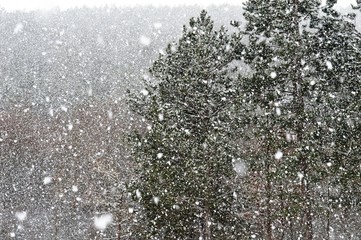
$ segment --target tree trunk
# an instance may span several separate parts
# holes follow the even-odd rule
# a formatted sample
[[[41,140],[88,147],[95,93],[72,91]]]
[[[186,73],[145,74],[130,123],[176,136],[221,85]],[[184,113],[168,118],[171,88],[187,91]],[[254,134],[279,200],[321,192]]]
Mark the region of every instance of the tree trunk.
[[[270,155],[270,151],[271,147],[270,146],[270,141],[267,146],[267,153],[265,161],[266,165],[265,167],[266,171],[266,185],[265,189],[266,191],[266,221],[265,219],[266,240],[271,240],[273,239],[272,226],[271,207],[271,198],[272,194],[271,191],[272,187],[271,185],[271,181],[270,170],[271,172],[270,165],[270,160],[268,159]]]
[[[211,240],[211,231],[209,223],[210,222],[210,218],[208,206],[206,204],[204,211],[204,224],[203,228],[204,228],[203,230],[204,240]]]
[[[267,176],[266,190],[267,198],[266,215],[266,240],[271,240],[273,239],[272,232],[272,226],[271,209],[271,183],[269,177]],[[267,174],[269,174],[268,172]]]
[[[298,156],[303,176],[301,180],[301,192],[303,201],[304,219],[304,236],[306,240],[312,240],[313,238],[312,222],[311,201],[309,188],[308,173],[308,163],[307,158],[304,152],[303,146],[304,134],[304,117],[305,113],[304,104],[304,95],[302,87],[303,83],[303,79],[301,71],[302,67],[301,62],[301,55],[297,54],[296,50],[301,43],[301,39],[299,27],[300,19],[299,20],[298,10],[299,0],[293,0],[293,7],[294,41],[295,45],[294,49],[295,51],[294,70],[295,74],[294,75],[295,77],[293,85],[294,87],[294,101],[296,113],[296,131],[297,135],[298,147],[299,151]]]

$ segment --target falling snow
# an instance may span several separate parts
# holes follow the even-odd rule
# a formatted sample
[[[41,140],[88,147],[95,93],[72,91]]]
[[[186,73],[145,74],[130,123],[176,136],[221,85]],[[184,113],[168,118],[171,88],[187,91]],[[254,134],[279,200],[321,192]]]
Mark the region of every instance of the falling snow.
[[[1,46],[0,79],[0,239],[299,239],[361,239],[360,154],[360,133],[361,39],[360,31],[361,5],[358,1],[323,1],[320,6],[311,0],[299,1],[297,6],[289,1],[263,1],[249,0],[237,5],[205,5],[206,12],[195,2],[187,6],[148,6],[121,7],[99,5],[85,8],[41,10],[31,11],[0,9]],[[27,4],[16,3],[20,9]]]
[[[143,45],[145,46],[149,46],[151,43],[151,39],[150,38],[145,36],[141,36],[139,39],[139,42]]]
[[[331,62],[330,61],[326,61],[326,65],[328,70],[332,70],[333,68],[333,66]]]
[[[14,29],[14,34],[17,34],[23,31],[24,25],[22,23],[18,23]]]
[[[279,150],[275,153],[275,156],[274,154],[275,159],[280,160],[283,156],[283,152]]]
[[[237,160],[234,164],[234,169],[237,173],[238,174],[241,176],[246,176],[247,172],[247,168],[246,164],[242,161],[241,160]]]
[[[18,220],[22,222],[23,221],[25,220],[27,216],[27,212],[23,211],[24,212],[16,212],[15,215]]]
[[[270,76],[271,76],[272,79],[275,79],[277,77],[277,73],[275,72],[271,72]]]
[[[94,224],[95,228],[101,231],[103,231],[113,222],[113,218],[112,214],[102,214],[104,215],[96,216],[94,218]]]
[[[50,184],[52,181],[52,177],[48,176],[49,177],[45,177],[43,180],[44,185]]]

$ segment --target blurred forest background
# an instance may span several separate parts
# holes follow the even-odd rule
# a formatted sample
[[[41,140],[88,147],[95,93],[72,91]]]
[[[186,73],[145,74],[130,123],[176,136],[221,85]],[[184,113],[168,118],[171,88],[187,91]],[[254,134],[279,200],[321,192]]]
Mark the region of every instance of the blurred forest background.
[[[115,225],[102,234],[114,236],[119,226],[125,236],[130,223],[128,219],[129,211],[124,185],[131,176],[132,166],[125,144],[128,132],[141,124],[129,112],[126,105],[126,89],[142,89],[142,79],[147,77],[151,62],[163,51],[169,42],[176,41],[182,31],[182,26],[187,23],[191,17],[199,14],[201,8],[196,6],[174,7],[150,7],[123,8],[108,7],[102,8],[79,8],[62,11],[56,9],[51,11],[11,12],[0,10],[0,166],[0,239],[8,239],[11,233],[16,233],[17,239],[94,239],[99,232],[94,227],[94,215],[105,213],[113,213]],[[218,24],[229,25],[230,20],[242,18],[242,7],[226,6],[215,6],[208,9]],[[15,215],[24,212],[28,215],[26,221],[20,222]]]

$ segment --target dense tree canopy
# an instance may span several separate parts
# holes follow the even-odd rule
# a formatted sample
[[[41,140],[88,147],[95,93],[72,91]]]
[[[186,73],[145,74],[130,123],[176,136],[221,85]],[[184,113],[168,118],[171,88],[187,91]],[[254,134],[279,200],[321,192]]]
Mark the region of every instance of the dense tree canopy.
[[[245,235],[268,239],[312,239],[328,235],[340,225],[332,226],[331,222],[346,224],[353,218],[335,219],[330,215],[358,208],[358,193],[360,178],[358,168],[360,161],[358,144],[360,140],[359,134],[353,134],[359,129],[360,87],[360,74],[356,63],[360,56],[361,38],[350,18],[334,10],[335,1],[328,1],[323,7],[319,1],[278,1],[250,0],[245,3],[246,26],[230,36],[223,28],[219,31],[213,31],[211,22],[203,11],[199,19],[191,19],[189,28],[185,28],[178,44],[169,45],[165,55],[159,57],[150,70],[151,76],[146,82],[143,94],[133,103],[136,111],[145,118],[149,128],[135,138],[134,156],[140,165],[139,180],[133,190],[143,208],[153,236],[180,238],[203,237],[207,239],[221,237],[214,226],[222,224],[219,232],[225,233],[228,225],[236,228]],[[236,181],[237,164],[249,169],[246,178]],[[239,188],[243,189],[242,196],[237,199],[233,197]],[[315,223],[325,222],[323,228],[315,228]],[[227,238],[237,236],[227,229]],[[250,70],[250,74],[241,71],[246,65]],[[238,210],[238,215],[224,214]],[[242,224],[236,227],[234,221]]]
[[[236,80],[230,76],[229,64],[233,59],[233,50],[236,39],[232,40],[223,27],[217,31],[213,30],[213,23],[204,10],[198,18],[190,20],[190,27],[184,27],[182,36],[177,44],[171,44],[167,47],[165,55],[161,55],[150,70],[152,81],[146,81],[146,88],[142,90],[143,96],[134,103],[135,109],[145,118],[148,125],[146,132],[136,138],[136,158],[140,165],[140,178],[136,185],[135,195],[139,191],[138,197],[146,212],[146,220],[151,230],[149,234],[155,237],[171,239],[193,239],[201,237],[209,239],[213,236],[220,238],[235,239],[239,238],[241,220],[237,218],[233,184],[235,177],[233,163],[238,159],[237,152],[232,145],[235,113],[233,107],[237,93]]]

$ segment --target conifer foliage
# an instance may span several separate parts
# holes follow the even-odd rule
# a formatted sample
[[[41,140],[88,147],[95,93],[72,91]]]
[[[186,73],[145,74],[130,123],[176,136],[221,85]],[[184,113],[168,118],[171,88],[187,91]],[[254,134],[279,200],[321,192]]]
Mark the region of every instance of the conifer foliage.
[[[232,131],[235,117],[233,109],[234,101],[237,96],[236,80],[231,77],[229,64],[233,59],[234,42],[224,29],[214,30],[213,23],[204,10],[199,17],[191,19],[188,27],[184,27],[182,36],[177,44],[170,44],[163,55],[156,60],[150,70],[152,81],[146,81],[140,97],[134,97],[131,102],[134,110],[144,118],[147,125],[145,132],[132,138],[135,159],[139,164],[139,178],[132,186],[134,196],[144,209],[147,232],[141,238],[180,239],[240,239],[238,234],[242,231],[241,222],[235,213],[236,203],[235,193],[232,184],[235,178],[233,166],[238,154],[232,142],[234,138]]]
[[[360,167],[360,99],[361,73],[357,63],[361,57],[361,36],[348,16],[344,16],[334,10],[335,0],[329,0],[323,5],[316,0],[248,0],[245,4],[246,27],[243,31],[237,21],[233,25],[240,31],[231,35],[223,27],[215,31],[211,20],[204,10],[198,18],[192,18],[188,27],[184,27],[182,36],[177,44],[170,44],[153,64],[141,95],[134,95],[130,102],[133,110],[141,116],[147,126],[143,132],[137,131],[131,139],[133,146],[133,156],[139,166],[138,176],[129,188],[140,207],[146,232],[138,237],[149,239],[266,239],[321,239],[341,230],[355,237],[354,219],[345,213],[350,210],[360,212],[361,197],[359,193],[361,182]],[[242,63],[251,70],[248,75],[237,69],[242,69]],[[241,168],[242,179],[236,178]],[[342,230],[343,225],[351,226],[346,230]]]
[[[264,209],[262,221],[265,231],[261,237],[268,239],[291,238],[313,239],[329,233],[330,226],[326,227],[326,233],[314,228],[314,222],[326,220],[330,222],[328,211],[333,211],[331,196],[326,194],[332,181],[334,188],[344,189],[339,179],[348,186],[355,181],[352,165],[360,163],[358,147],[352,147],[359,137],[351,135],[357,128],[359,116],[356,109],[359,104],[360,74],[354,59],[360,59],[361,38],[354,25],[346,18],[332,8],[337,1],[329,1],[322,7],[320,1],[310,0],[299,1],[259,0],[250,0],[246,2],[245,15],[247,22],[245,33],[249,40],[248,50],[238,53],[239,58],[244,58],[253,71],[253,76],[243,80],[243,91],[251,107],[260,112],[251,124],[253,135],[260,143],[261,148],[258,154],[252,155],[245,153],[253,171],[260,173],[257,182],[262,182],[264,188],[260,198],[254,200],[262,203],[260,207]],[[323,214],[315,213],[316,209],[324,209]],[[343,197],[339,194],[336,198],[341,202]],[[348,191],[347,196],[355,195]]]

